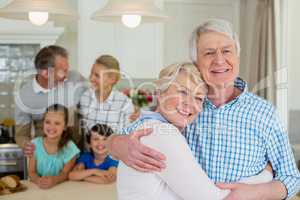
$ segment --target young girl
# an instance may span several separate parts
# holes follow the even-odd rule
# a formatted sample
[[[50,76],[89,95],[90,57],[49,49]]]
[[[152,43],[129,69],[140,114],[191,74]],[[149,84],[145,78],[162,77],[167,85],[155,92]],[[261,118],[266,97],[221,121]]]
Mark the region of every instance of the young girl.
[[[35,138],[32,142],[35,146],[35,151],[34,156],[30,157],[29,162],[29,174],[30,180],[39,186],[40,188],[45,189],[53,187],[55,185],[67,180],[68,174],[71,170],[75,163],[77,154],[79,153],[79,149],[76,146],[71,140],[71,134],[67,130],[68,114],[68,110],[63,106],[58,104],[54,104],[46,109],[43,119],[43,128],[44,136]]]
[[[90,134],[86,135],[87,139],[91,152],[87,152],[82,154],[78,160],[76,165],[73,170],[69,175],[69,180],[74,180],[81,181],[81,180],[100,184],[113,183],[116,179],[116,170],[118,162],[112,159],[111,159],[105,146],[106,139],[113,133],[112,129],[108,126],[104,124],[97,124],[92,127]]]

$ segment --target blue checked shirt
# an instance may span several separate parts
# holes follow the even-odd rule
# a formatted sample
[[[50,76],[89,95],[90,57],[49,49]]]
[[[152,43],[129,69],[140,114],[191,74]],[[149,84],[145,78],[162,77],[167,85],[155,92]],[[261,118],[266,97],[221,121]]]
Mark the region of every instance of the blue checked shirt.
[[[192,124],[187,127],[184,134],[191,149],[196,159],[208,176],[215,182],[236,182],[243,178],[259,174],[266,166],[269,160],[272,165],[274,173],[274,179],[280,181],[286,186],[288,193],[288,198],[292,196],[299,191],[300,185],[300,175],[296,165],[287,135],[284,130],[274,107],[265,100],[247,91],[246,83],[238,77],[235,83],[235,87],[239,88],[243,92],[234,100],[218,108],[213,105],[208,99],[205,100],[203,110]],[[123,134],[127,134],[131,132],[140,124],[142,120],[138,120],[130,126],[123,130]]]
[[[262,171],[270,160],[274,173],[274,179],[280,181],[286,186],[288,193],[288,198],[292,196],[299,191],[300,185],[300,175],[296,165],[286,132],[284,131],[278,116],[273,106],[265,100],[247,91],[246,83],[238,77],[235,83],[235,87],[239,88],[243,92],[234,100],[222,106],[217,108],[207,99],[204,103],[203,110],[196,119],[185,131],[185,135],[191,149],[195,157],[210,178],[216,182],[237,182],[242,178],[255,175]]]

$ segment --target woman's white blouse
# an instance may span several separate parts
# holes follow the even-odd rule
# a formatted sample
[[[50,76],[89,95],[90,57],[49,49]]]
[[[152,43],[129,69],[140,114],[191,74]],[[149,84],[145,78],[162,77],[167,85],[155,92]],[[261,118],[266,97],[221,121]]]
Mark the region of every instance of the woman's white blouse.
[[[207,200],[213,200],[222,199],[230,192],[227,190],[221,190],[214,185],[214,184],[207,176],[195,159],[184,137],[177,128],[170,124],[161,122],[157,120],[148,120],[137,129],[149,127],[153,128],[153,133],[146,137],[142,138],[142,143],[163,153],[167,157],[166,164],[167,168],[159,173],[146,173],[140,172],[128,167],[124,163],[120,162],[118,169],[118,178],[117,183],[119,200],[177,200],[181,199],[188,200],[198,200],[202,199]]]
[[[214,183],[208,177],[196,161],[184,137],[177,128],[170,124],[155,120],[147,120],[136,129],[148,128],[152,128],[153,130],[152,134],[141,139],[142,143],[163,153],[166,157],[166,168],[162,172],[148,173],[140,172],[127,166],[122,162],[119,163],[117,180],[118,198],[120,200],[178,200],[182,199],[187,200],[219,200],[223,199],[229,194],[229,190],[222,190],[216,187]],[[261,174],[251,177],[243,179],[239,182],[250,183],[250,184],[268,182],[272,180],[272,174],[265,170]]]

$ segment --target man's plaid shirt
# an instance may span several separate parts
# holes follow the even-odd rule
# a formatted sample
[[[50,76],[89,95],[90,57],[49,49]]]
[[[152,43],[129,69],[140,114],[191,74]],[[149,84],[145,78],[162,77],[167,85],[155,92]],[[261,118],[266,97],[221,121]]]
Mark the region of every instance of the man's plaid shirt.
[[[238,77],[235,83],[235,87],[239,88],[243,92],[234,100],[218,108],[217,109],[207,98],[204,103],[203,110],[192,124],[186,128],[185,135],[195,157],[210,178],[216,182],[235,182],[244,177],[256,175],[264,169],[269,161],[272,165],[274,173],[274,180],[280,181],[286,186],[288,193],[288,197],[290,197],[300,190],[300,175],[295,162],[289,142],[287,133],[284,130],[274,107],[265,100],[247,91],[246,83]]]

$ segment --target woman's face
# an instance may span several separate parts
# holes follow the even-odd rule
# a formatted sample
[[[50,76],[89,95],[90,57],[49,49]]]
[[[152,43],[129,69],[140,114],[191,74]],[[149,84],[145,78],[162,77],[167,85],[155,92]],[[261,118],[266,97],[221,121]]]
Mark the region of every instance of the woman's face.
[[[96,90],[102,90],[102,91],[108,87],[112,87],[114,83],[114,80],[109,71],[106,67],[103,66],[98,64],[94,64],[91,71],[90,77],[89,77],[92,88]]]
[[[179,72],[179,73],[175,80],[169,87],[166,91],[162,92],[158,97],[158,112],[163,115],[166,119],[180,130],[184,129],[188,124],[192,122],[198,113],[198,112],[202,110],[203,99],[204,99],[206,93],[203,85],[197,85],[192,81],[190,79],[186,72]]]
[[[105,155],[109,152],[108,151],[105,145],[106,143],[106,141],[107,137],[99,135],[98,133],[91,131],[90,146],[90,147],[96,156],[97,155]]]
[[[62,112],[58,112],[50,111],[46,113],[45,116],[43,123],[43,131],[47,138],[54,139],[60,138],[65,128],[65,124],[64,113]]]

